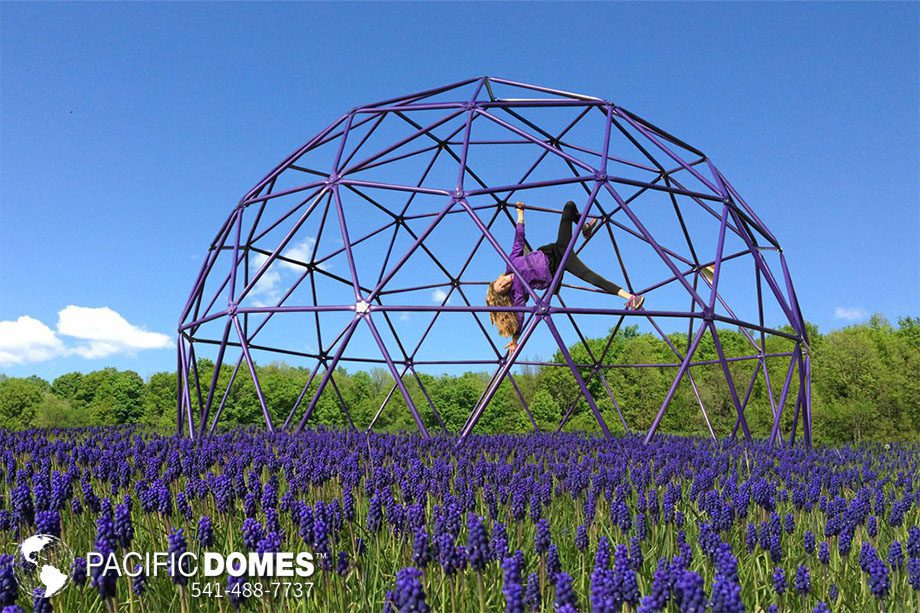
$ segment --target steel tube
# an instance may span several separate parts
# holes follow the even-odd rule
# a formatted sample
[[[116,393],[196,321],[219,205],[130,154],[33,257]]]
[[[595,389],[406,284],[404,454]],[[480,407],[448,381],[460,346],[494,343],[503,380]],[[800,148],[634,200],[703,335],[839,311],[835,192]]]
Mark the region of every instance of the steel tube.
[[[782,415],[790,385],[794,369],[796,364],[799,348],[797,345],[792,356],[780,397],[778,409],[771,432],[769,443],[771,447],[774,445],[776,437],[780,427]]]
[[[243,355],[241,353],[234,368],[217,410],[213,418],[209,431],[209,435],[213,435],[220,417],[223,411],[231,389],[243,361]]]

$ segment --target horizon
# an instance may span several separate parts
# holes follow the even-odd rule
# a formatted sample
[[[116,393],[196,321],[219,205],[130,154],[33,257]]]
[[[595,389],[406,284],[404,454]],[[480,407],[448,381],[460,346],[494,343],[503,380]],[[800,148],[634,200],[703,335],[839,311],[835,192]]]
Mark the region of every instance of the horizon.
[[[50,377],[46,377],[36,373],[28,373],[20,375],[10,375],[4,372],[0,372],[0,377],[21,378],[37,377],[49,383],[53,383],[56,378],[66,374],[77,372],[85,375],[90,373],[111,368],[121,371],[134,372],[140,376],[146,384],[153,375],[164,373],[176,373],[175,369],[166,368],[145,373],[128,367],[123,368],[108,364],[93,364],[86,362],[92,366],[84,369],[76,369],[58,373]],[[879,313],[873,313],[864,321],[854,322],[825,331],[818,329],[818,333],[822,336],[856,327],[868,327],[874,325],[879,317],[894,329],[900,328],[899,321],[891,321]],[[490,375],[487,365],[480,365],[481,369],[472,368],[473,364],[468,368],[457,367],[451,370],[433,371],[423,366],[417,367],[418,373],[438,377],[444,375],[457,377],[468,373]],[[309,366],[288,363],[283,356],[277,359],[261,362],[254,360],[254,365],[259,368],[278,365],[289,368],[303,370],[309,373]],[[390,377],[385,365],[375,365],[371,368],[356,368],[340,364],[335,368],[345,370],[349,375],[361,371],[369,372],[377,370],[385,372]],[[523,355],[522,360],[541,360],[545,357],[549,359],[553,356],[537,356]],[[658,341],[662,340],[650,331],[639,331],[639,335],[647,335]],[[907,315],[898,319],[918,318],[918,316]],[[221,368],[231,368],[228,364],[224,363]],[[723,330],[730,332],[735,331],[730,327]],[[806,326],[813,326],[812,322],[806,321]],[[209,358],[199,358],[199,362],[205,359],[214,362]],[[679,330],[673,334],[682,334]],[[598,337],[587,337],[594,340]]]

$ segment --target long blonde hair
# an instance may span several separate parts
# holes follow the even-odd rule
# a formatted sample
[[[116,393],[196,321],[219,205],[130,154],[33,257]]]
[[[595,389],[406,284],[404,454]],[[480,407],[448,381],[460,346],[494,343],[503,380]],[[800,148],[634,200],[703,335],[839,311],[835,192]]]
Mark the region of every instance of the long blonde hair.
[[[518,332],[518,321],[515,313],[509,311],[489,312],[491,323],[496,326],[500,335],[504,337],[511,337]],[[512,300],[510,295],[510,291],[504,293],[500,293],[494,290],[494,282],[489,284],[486,296],[486,304],[489,306],[512,306]]]

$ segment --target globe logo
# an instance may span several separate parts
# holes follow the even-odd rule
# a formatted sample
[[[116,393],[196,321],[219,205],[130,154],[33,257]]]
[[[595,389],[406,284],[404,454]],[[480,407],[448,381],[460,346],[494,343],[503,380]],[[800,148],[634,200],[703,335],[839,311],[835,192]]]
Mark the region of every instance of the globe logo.
[[[18,546],[13,565],[15,575],[19,585],[33,595],[38,595],[48,598],[62,591],[70,580],[69,570],[73,567],[74,557],[69,548],[56,536],[45,534],[37,534],[27,538]]]

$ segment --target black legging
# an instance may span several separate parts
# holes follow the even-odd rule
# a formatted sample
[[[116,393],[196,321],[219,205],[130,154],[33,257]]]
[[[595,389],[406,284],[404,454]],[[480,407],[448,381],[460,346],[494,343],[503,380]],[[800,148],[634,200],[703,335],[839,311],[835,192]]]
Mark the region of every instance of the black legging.
[[[584,281],[614,295],[619,293],[622,288],[593,271],[578,258],[573,249],[567,261],[564,269]],[[572,237],[572,224],[578,220],[579,212],[574,202],[570,201],[565,204],[559,224],[557,238],[555,242],[544,247],[553,247],[557,254],[557,258],[561,259]]]

